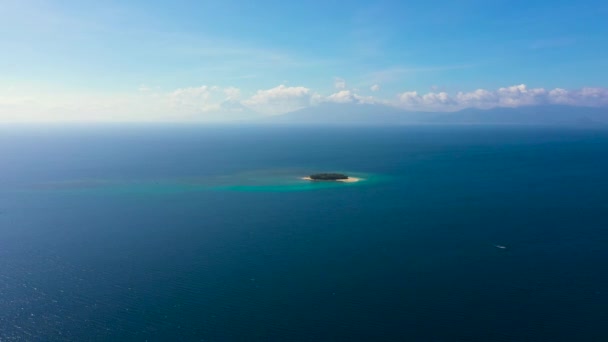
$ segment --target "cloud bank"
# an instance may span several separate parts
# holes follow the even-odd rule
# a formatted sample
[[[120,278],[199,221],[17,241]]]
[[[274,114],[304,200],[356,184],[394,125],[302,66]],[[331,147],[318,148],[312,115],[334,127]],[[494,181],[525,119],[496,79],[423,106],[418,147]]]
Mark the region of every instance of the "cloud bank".
[[[257,111],[269,114],[279,114],[299,109],[315,104],[318,100],[320,96],[308,88],[300,86],[296,87],[288,87],[284,85],[277,86],[277,87],[265,90],[259,90],[252,96],[243,102],[243,104]]]
[[[403,109],[430,111],[452,111],[470,107],[475,108],[514,107],[537,105],[561,105],[584,106],[608,106],[608,88],[585,88],[574,90],[568,90],[560,88],[549,90],[542,88],[529,88],[523,84],[493,90],[480,89],[470,92],[461,92],[451,95],[446,92],[430,92],[422,95],[415,91],[399,93],[397,105]]]
[[[479,89],[473,91],[450,93],[443,91],[420,93],[416,91],[404,91],[389,99],[375,96],[380,87],[376,84],[368,87],[365,94],[353,89],[341,89],[342,82],[333,94],[323,95],[307,87],[281,85],[247,94],[241,88],[206,85],[163,91],[158,88],[142,86],[130,93],[112,94],[68,94],[49,91],[18,91],[14,89],[0,89],[0,122],[19,121],[186,121],[219,122],[246,120],[264,116],[276,115],[323,103],[356,104],[381,104],[414,111],[455,111],[467,108],[515,107],[541,105],[563,105],[599,107],[608,105],[608,88],[588,87],[573,90],[561,89],[530,88],[523,84],[500,88],[495,90]]]

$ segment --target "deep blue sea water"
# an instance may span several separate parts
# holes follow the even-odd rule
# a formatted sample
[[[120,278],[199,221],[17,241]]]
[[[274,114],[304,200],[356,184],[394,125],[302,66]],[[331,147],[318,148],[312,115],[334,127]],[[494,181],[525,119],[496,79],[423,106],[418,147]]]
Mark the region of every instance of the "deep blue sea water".
[[[608,131],[549,127],[413,127],[383,128],[146,126],[124,125],[88,126],[0,126],[0,341],[191,341],[608,341]],[[297,177],[316,171],[343,171],[366,179],[356,184],[310,184]]]

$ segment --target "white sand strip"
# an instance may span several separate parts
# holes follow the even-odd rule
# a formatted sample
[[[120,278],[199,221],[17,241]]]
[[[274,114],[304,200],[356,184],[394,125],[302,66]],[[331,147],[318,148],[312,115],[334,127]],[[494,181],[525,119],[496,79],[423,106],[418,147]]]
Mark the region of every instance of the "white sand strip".
[[[340,182],[351,183],[358,182],[363,180],[363,178],[351,177],[346,178],[348,179],[344,179],[334,180]],[[300,178],[303,180],[312,181],[335,181],[333,180],[314,180],[307,176],[308,177],[304,177]]]

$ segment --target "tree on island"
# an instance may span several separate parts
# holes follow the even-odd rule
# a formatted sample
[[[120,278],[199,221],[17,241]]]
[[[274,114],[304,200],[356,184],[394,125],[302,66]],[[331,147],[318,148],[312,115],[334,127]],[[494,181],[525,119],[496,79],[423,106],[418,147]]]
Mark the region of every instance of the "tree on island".
[[[308,176],[313,180],[344,180],[349,178],[347,175],[338,173],[321,173],[317,174],[315,174]]]

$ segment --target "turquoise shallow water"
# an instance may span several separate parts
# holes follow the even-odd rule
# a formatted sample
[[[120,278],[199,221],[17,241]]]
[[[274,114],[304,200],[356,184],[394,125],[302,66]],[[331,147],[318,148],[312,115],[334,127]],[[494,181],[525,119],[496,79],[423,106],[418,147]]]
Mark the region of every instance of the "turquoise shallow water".
[[[474,341],[608,341],[608,272],[608,215],[608,131],[539,127],[493,127],[299,128],[295,127],[82,126],[0,128],[0,340],[71,341]],[[366,179],[363,183],[306,183],[298,177],[320,171],[343,171]]]
[[[311,191],[325,189],[336,189],[363,186],[371,186],[376,183],[389,181],[389,177],[380,175],[348,171],[340,171],[360,180],[355,182],[310,181],[302,178],[312,173],[304,170],[272,170],[250,171],[236,174],[207,177],[200,177],[150,180],[145,182],[133,180],[73,180],[36,184],[33,188],[37,190],[57,191],[92,194],[156,194],[160,195],[164,194],[209,191],[274,192]]]

